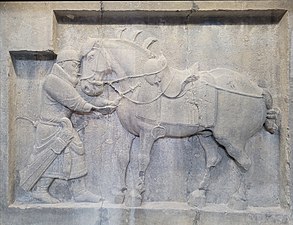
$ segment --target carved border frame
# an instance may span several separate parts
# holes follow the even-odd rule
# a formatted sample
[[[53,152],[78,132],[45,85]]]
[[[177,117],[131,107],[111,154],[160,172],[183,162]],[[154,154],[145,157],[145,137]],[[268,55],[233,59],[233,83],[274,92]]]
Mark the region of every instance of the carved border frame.
[[[1,162],[0,167],[0,224],[19,224],[19,220],[23,224],[37,224],[36,220],[43,224],[52,224],[52,216],[55,224],[80,224],[80,221],[87,221],[92,224],[99,220],[103,222],[105,206],[98,204],[93,207],[80,204],[61,208],[49,206],[22,208],[13,206],[15,166],[12,134],[14,125],[12,120],[13,114],[13,91],[12,61],[23,57],[27,59],[40,59],[55,60],[55,51],[56,27],[59,23],[88,24],[135,23],[142,22],[145,17],[156,19],[162,15],[174,23],[202,23],[209,19],[220,20],[228,23],[232,17],[235,24],[244,22],[250,23],[254,21],[258,23],[277,23],[282,26],[284,43],[280,48],[286,52],[281,66],[283,75],[289,77],[287,104],[288,102],[287,120],[281,131],[283,139],[280,155],[281,191],[280,195],[282,210],[269,213],[271,224],[288,224],[292,219],[289,212],[292,210],[293,200],[292,182],[293,178],[293,169],[291,165],[293,161],[293,155],[291,151],[293,144],[292,134],[293,126],[293,100],[293,57],[292,53],[293,45],[293,4],[288,0],[278,1],[197,1],[163,2],[152,1],[138,2],[59,2],[41,2],[36,6],[31,3],[0,3],[0,10],[0,35],[0,44],[1,48],[0,57],[1,66],[0,71],[1,76],[0,87],[0,158]],[[266,216],[260,212],[255,214],[249,211],[240,213],[231,211],[228,215],[223,212],[212,213],[208,210],[200,212],[196,209],[184,210],[176,210],[170,208],[170,212],[163,216],[161,221],[175,221],[178,217],[192,221],[203,221],[199,224],[211,224],[213,220],[224,224],[235,221],[234,215],[239,221],[253,221],[257,218],[266,222]],[[47,27],[46,32],[38,31],[37,33],[45,38],[43,42],[39,43],[26,42],[28,46],[18,45],[18,38],[13,34],[2,29],[20,20],[22,16],[20,9],[28,12],[32,10],[41,10],[36,19],[43,13],[47,18],[43,21]],[[145,208],[134,210],[138,219],[147,221],[146,216],[156,212],[144,213]],[[124,212],[115,217],[110,223],[114,224],[122,218],[128,218],[132,210],[124,209]],[[109,205],[107,214],[117,214],[115,206]],[[41,30],[41,25],[34,24],[36,28]],[[161,206],[156,209],[163,209],[168,206]],[[22,30],[17,34],[21,35]],[[20,12],[17,17],[16,12]],[[14,16],[14,20],[10,18]]]

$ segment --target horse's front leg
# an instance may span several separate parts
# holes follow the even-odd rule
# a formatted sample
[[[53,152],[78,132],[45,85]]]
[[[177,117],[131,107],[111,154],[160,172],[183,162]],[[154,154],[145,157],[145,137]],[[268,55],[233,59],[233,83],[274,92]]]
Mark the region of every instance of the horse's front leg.
[[[123,136],[123,142],[118,142],[119,146],[119,147],[114,148],[115,150],[113,151],[112,160],[114,166],[115,164],[115,180],[113,181],[112,188],[113,201],[117,204],[122,204],[124,201],[127,188],[126,181],[126,179],[127,167],[129,163],[129,159],[130,151],[133,141],[135,137],[129,133],[125,136]]]
[[[142,194],[145,190],[145,173],[148,167],[150,160],[150,153],[153,145],[156,139],[152,134],[150,130],[142,130],[140,133],[140,151],[138,157],[138,162],[139,172],[135,188],[129,192],[125,200],[125,204],[128,206],[137,207],[141,205],[142,203]]]

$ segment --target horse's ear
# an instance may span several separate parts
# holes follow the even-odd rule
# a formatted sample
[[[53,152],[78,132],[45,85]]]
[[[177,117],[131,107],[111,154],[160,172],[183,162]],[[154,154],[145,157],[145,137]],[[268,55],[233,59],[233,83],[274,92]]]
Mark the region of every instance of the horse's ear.
[[[165,56],[161,53],[158,59],[161,65],[163,66],[167,64],[167,60]]]
[[[90,38],[82,45],[80,53],[82,57],[86,56],[91,50],[94,46],[97,41],[97,39],[95,38]]]
[[[197,74],[199,70],[199,64],[200,63],[196,62],[189,68],[189,70],[191,73],[192,74]]]

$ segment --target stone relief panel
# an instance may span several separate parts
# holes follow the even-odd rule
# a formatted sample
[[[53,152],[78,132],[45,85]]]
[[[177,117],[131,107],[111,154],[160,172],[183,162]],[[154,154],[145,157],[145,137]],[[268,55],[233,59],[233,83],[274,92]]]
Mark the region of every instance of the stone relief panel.
[[[273,85],[279,74],[278,61],[272,58],[271,54],[278,54],[277,25],[229,26],[224,29],[217,25],[154,26],[138,25],[131,26],[113,25],[96,29],[88,25],[75,26],[59,24],[57,31],[59,49],[56,60],[39,62],[15,60],[16,90],[24,91],[17,98],[17,109],[16,126],[20,126],[16,138],[17,180],[15,200],[20,203],[98,202],[105,201],[137,208],[146,202],[159,202],[163,201],[186,202],[193,207],[203,207],[210,203],[225,204],[232,208],[244,210],[249,206],[276,206],[280,205],[279,192],[279,150],[282,143],[278,132],[282,124],[280,117],[284,107],[281,103],[282,93],[279,85]]]

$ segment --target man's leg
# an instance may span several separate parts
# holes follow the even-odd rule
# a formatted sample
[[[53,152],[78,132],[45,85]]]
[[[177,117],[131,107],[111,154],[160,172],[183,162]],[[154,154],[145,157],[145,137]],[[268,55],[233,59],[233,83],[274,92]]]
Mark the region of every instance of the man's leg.
[[[41,177],[37,183],[36,182],[35,188],[36,189],[32,190],[32,195],[34,198],[46,203],[55,204],[53,203],[58,203],[61,202],[57,199],[53,197],[49,194],[49,190],[48,190],[50,186],[54,180],[54,178],[49,178]]]

